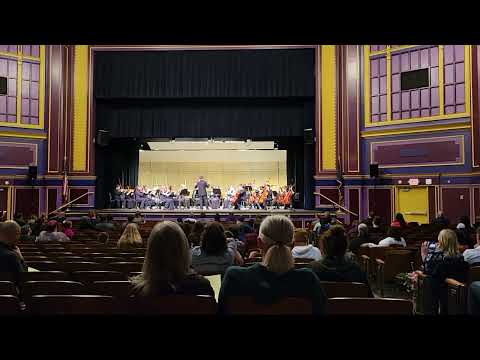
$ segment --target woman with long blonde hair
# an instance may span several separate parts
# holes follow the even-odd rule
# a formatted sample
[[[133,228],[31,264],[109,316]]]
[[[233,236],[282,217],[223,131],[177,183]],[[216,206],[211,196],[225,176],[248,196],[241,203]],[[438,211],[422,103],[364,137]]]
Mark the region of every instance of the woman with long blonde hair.
[[[134,293],[141,296],[148,296],[174,293],[204,295],[209,295],[214,296],[214,292],[208,280],[195,272],[191,267],[191,257],[187,237],[179,225],[170,221],[164,221],[155,225],[151,233],[149,238],[142,271],[142,274],[130,280],[134,285]]]
[[[232,266],[228,268],[223,279],[219,296],[219,310],[223,313],[228,313],[228,302],[230,296],[251,296],[256,303],[271,304],[288,297],[305,298],[311,300],[313,312],[317,314],[325,312],[326,297],[317,277],[310,268],[295,269],[291,248],[294,232],[294,226],[290,219],[281,215],[273,215],[265,218],[260,225],[258,240],[261,247],[262,261],[249,267]]]
[[[137,225],[133,223],[129,223],[126,227],[117,243],[117,247],[123,250],[128,250],[134,248],[143,247],[143,241],[139,231]]]

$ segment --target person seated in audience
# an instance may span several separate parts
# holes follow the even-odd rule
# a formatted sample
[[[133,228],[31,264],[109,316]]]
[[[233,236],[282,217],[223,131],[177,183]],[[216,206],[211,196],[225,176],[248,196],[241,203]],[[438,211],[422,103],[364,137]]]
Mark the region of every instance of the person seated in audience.
[[[40,233],[36,240],[38,242],[67,242],[71,240],[62,232],[57,231],[57,227],[58,225],[56,221],[54,220],[50,220],[47,224],[46,229]]]
[[[229,242],[233,242],[237,251],[242,255],[245,253],[245,244],[239,240],[238,239],[234,234],[234,233],[229,230],[226,230],[225,232],[225,236],[227,240],[227,244]]]
[[[347,247],[348,243],[344,228],[340,224],[332,227],[322,235],[321,241],[322,241],[325,254],[319,261],[312,262],[311,266],[318,278],[322,281],[349,282],[360,282],[369,285],[366,273],[360,267],[351,257],[347,252]],[[370,296],[374,296],[373,295],[370,289]]]
[[[155,225],[148,240],[147,247],[142,273],[138,276],[130,279],[134,286],[133,295],[142,297],[157,296],[171,294],[198,295],[205,295],[214,296],[214,291],[209,281],[202,276],[196,273],[191,267],[191,257],[187,238],[178,224],[170,221],[164,221]]]
[[[88,211],[88,215],[85,217],[84,215],[80,220],[79,227],[83,229],[88,229],[88,228],[92,229],[96,229],[96,224],[97,226],[98,221],[95,210],[92,210]]]
[[[232,266],[226,271],[219,294],[219,312],[222,314],[226,313],[226,307],[230,296],[251,296],[256,303],[263,304],[271,304],[288,297],[308,299],[312,301],[314,314],[324,314],[326,309],[326,296],[317,277],[310,268],[295,269],[294,260],[289,247],[292,243],[294,232],[294,226],[290,219],[281,215],[267,216],[262,222],[258,234],[262,255],[262,262],[248,267]]]
[[[73,225],[71,221],[64,221],[63,224],[63,233],[71,240],[73,239],[74,235],[74,230],[72,229],[72,225]]]
[[[223,274],[227,268],[235,263],[240,265],[243,264],[243,259],[236,249],[236,244],[233,242],[227,242],[224,228],[220,223],[212,222],[207,224],[201,236],[201,244],[191,249],[192,257],[192,267],[200,274]]]
[[[26,223],[22,212],[18,212],[14,214],[13,219],[20,227],[24,226]]]
[[[358,226],[358,232],[356,236],[350,242],[349,246],[349,250],[354,253],[356,253],[362,244],[370,243],[369,232],[368,226],[364,223],[360,223]]]
[[[400,226],[393,226],[388,229],[387,237],[379,242],[378,246],[388,247],[389,246],[396,245],[404,247],[406,247],[406,242],[404,238],[402,236],[402,230]]]
[[[108,245],[109,241],[109,234],[106,232],[102,232],[97,235],[97,241],[105,245]]]
[[[112,216],[110,215],[105,215],[101,214],[100,216],[99,214],[99,222],[95,225],[95,229],[101,231],[111,231],[115,230],[115,226],[112,221]]]
[[[66,215],[65,212],[61,211],[55,211],[55,212],[49,215],[48,218],[49,221],[52,220],[56,221],[58,224],[62,224],[66,219]]]
[[[459,218],[458,224],[464,224],[466,230],[471,233],[472,231],[473,233],[473,228],[471,224],[470,219],[468,216],[464,215]]]
[[[375,233],[380,233],[384,231],[385,231],[385,229],[382,223],[382,218],[379,216],[375,216],[373,219],[372,223],[372,227],[369,230],[370,232]]]
[[[188,237],[188,240],[190,244],[191,248],[195,247],[200,245],[201,239],[201,234],[203,233],[205,225],[203,222],[195,222]]]
[[[139,225],[145,223],[145,219],[141,212],[140,211],[136,211],[133,221],[135,223]]]
[[[46,214],[42,214],[39,218],[35,219],[33,216],[31,219],[31,223],[32,235],[36,237],[39,236],[41,231],[45,230],[46,225],[47,221],[47,217]]]
[[[390,226],[393,227],[406,228],[407,226],[407,224],[404,218],[402,213],[397,213],[394,220],[391,224]]]
[[[375,215],[373,211],[370,211],[368,217],[365,219],[361,221],[361,222],[366,224],[369,228],[372,227],[373,223],[373,218],[374,220]]]
[[[431,239],[422,243],[421,248],[421,256],[423,264],[427,263],[431,257],[432,257],[435,252],[440,251],[438,248],[438,239],[440,231],[443,230],[443,225],[438,224],[436,225],[435,225],[433,229],[434,235]]]
[[[318,223],[315,226],[313,230],[316,235],[318,236],[325,231],[331,226],[331,221],[332,219],[329,213],[327,212],[325,212]]]
[[[123,233],[125,229],[129,224],[133,224],[137,225],[138,224],[134,222],[135,216],[134,214],[128,214],[127,218],[127,222],[123,223],[122,226],[121,230],[122,232]]]
[[[21,232],[19,241],[23,243],[34,242],[35,240],[35,236],[32,235],[32,231],[30,225],[28,224],[25,225],[21,227]]]
[[[462,255],[463,255],[465,261],[469,263],[471,265],[475,264],[476,266],[480,266],[480,229],[479,227],[476,231],[476,243],[474,247],[470,249],[465,250]]]
[[[439,233],[437,250],[432,255],[424,264],[424,273],[431,276],[432,292],[432,296],[435,308],[437,308],[437,304],[440,303],[440,314],[446,314],[446,289],[445,278],[452,278],[460,282],[465,282],[468,274],[469,264],[464,260],[463,256],[459,253],[457,237],[455,231],[448,229],[444,229]]]
[[[236,223],[238,227],[238,239],[243,242],[247,241],[245,239],[246,234],[249,233],[254,232],[253,226],[250,223],[246,222],[245,221],[243,217],[240,217],[237,221]]]
[[[444,215],[443,211],[439,211],[437,214],[437,217],[432,220],[431,224],[434,225],[441,226],[444,228],[448,227],[450,222],[448,218]]]
[[[294,233],[294,240],[293,242],[294,246],[291,251],[294,258],[298,258],[318,260],[322,257],[321,253],[319,249],[308,243],[308,232],[303,229],[297,229]]]
[[[27,271],[28,269],[24,262],[23,257],[17,245],[20,239],[21,229],[19,225],[14,220],[9,220],[0,223],[0,273],[6,272],[8,273],[12,273],[16,276],[18,273]]]
[[[468,314],[473,315],[479,316],[480,314],[480,281],[475,281],[470,284],[470,286],[468,292],[468,298],[467,302],[468,310]]]
[[[467,230],[465,224],[461,223],[458,223],[455,231],[456,233],[458,242],[462,250],[468,248],[472,249],[475,245],[475,243],[473,239],[472,240],[471,232]]]
[[[128,224],[117,243],[117,247],[123,250],[128,250],[137,248],[143,246],[143,241],[137,226],[137,225],[132,223]]]

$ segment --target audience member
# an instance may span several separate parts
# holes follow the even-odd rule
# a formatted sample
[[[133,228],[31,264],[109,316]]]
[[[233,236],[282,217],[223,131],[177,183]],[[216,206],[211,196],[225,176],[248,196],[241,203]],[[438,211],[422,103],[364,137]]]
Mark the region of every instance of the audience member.
[[[238,239],[234,234],[232,231],[228,230],[225,231],[225,236],[227,240],[227,244],[229,242],[233,242],[236,250],[242,255],[245,253],[245,244],[239,240]]]
[[[97,241],[104,244],[104,245],[108,245],[109,241],[109,234],[106,232],[102,232],[97,235]]]
[[[155,225],[149,237],[145,259],[143,267],[142,274],[130,280],[134,285],[133,294],[137,296],[154,296],[170,294],[174,293],[178,294],[207,295],[214,296],[214,292],[208,280],[201,276],[191,269],[191,257],[187,238],[179,225],[169,221],[165,221]]]
[[[308,231],[301,229],[294,231],[294,240],[293,242],[294,246],[291,252],[294,258],[300,258],[318,260],[322,257],[321,253],[319,249],[308,243]]]
[[[238,232],[238,239],[243,242],[247,241],[245,239],[246,234],[249,233],[254,232],[254,230],[251,224],[245,221],[243,217],[241,217],[237,220]]]
[[[379,242],[378,246],[388,247],[389,246],[396,245],[406,247],[406,242],[404,238],[402,236],[402,232],[401,227],[397,226],[393,226],[388,229],[387,237]]]
[[[468,292],[468,301],[467,299],[468,307],[468,314],[473,315],[479,316],[480,314],[480,281],[475,281],[470,284],[470,286]]]
[[[468,248],[472,249],[475,245],[475,241],[473,239],[471,235],[472,235],[470,231],[468,231],[464,223],[458,223],[455,231],[456,233],[458,242],[460,246],[464,248]]]
[[[117,243],[117,247],[123,250],[128,250],[144,246],[143,245],[143,241],[138,229],[137,225],[133,223],[127,225],[124,231],[119,239]]]
[[[56,221],[54,220],[50,220],[47,224],[46,229],[42,231],[35,241],[40,242],[67,242],[71,240],[62,232],[57,231],[57,227],[58,225]]]
[[[201,245],[193,247],[191,251],[192,255],[192,266],[199,274],[224,274],[225,270],[235,262],[240,265],[243,263],[243,259],[236,249],[236,246],[234,242],[227,242],[224,228],[220,223],[212,222],[206,225],[201,237]]]
[[[115,230],[115,226],[112,221],[112,216],[110,215],[105,215],[101,214],[100,216],[99,214],[99,222],[95,225],[95,229],[103,232],[107,232]]]
[[[35,240],[35,236],[32,235],[32,231],[30,225],[28,224],[25,225],[21,227],[21,232],[19,241],[23,243],[32,242],[36,241]]]
[[[132,224],[138,225],[136,224],[138,223],[134,222],[135,216],[134,214],[128,214],[127,218],[127,222],[126,222],[122,224],[122,230],[121,228],[122,233],[126,230],[124,229],[128,226],[127,225],[134,223]]]
[[[474,247],[470,249],[465,250],[463,253],[464,260],[470,264],[471,265],[475,264],[479,266],[480,266],[480,229],[479,227],[476,231],[476,243]]]
[[[386,230],[385,227],[382,222],[382,218],[379,216],[375,216],[373,219],[371,228],[369,228],[369,232],[374,233],[382,233]]]
[[[83,229],[87,229],[88,228],[92,229],[96,229],[96,224],[97,226],[98,221],[95,210],[91,210],[87,213],[89,214],[85,217],[85,216],[80,219],[79,227]]]
[[[221,287],[219,298],[219,312],[225,314],[229,296],[251,296],[256,303],[271,304],[288,297],[306,298],[312,300],[313,312],[317,314],[324,314],[326,307],[326,297],[317,277],[310,268],[294,269],[294,260],[289,247],[293,241],[294,226],[289,218],[279,215],[267,216],[262,222],[259,231],[259,242],[261,246],[263,261],[248,267],[231,266],[226,272]]]
[[[458,224],[464,224],[466,230],[471,233],[472,231],[473,233],[473,229],[471,224],[470,219],[468,216],[464,215],[459,218]]]
[[[375,216],[374,212],[372,211],[370,211],[368,217],[361,222],[364,223],[369,227],[369,228],[373,226],[373,220]]]
[[[21,212],[16,212],[13,217],[13,221],[14,221],[21,227],[25,225],[26,223],[25,218],[24,220],[23,213]]]
[[[404,218],[402,213],[397,213],[394,220],[391,224],[391,227],[398,227],[403,228],[407,227],[407,224]]]
[[[201,240],[201,236],[204,230],[205,226],[206,225],[202,222],[198,222],[194,223],[191,231],[188,237],[189,243],[192,248],[200,245]]]
[[[41,231],[45,230],[45,229],[47,222],[47,218],[46,214],[42,214],[39,218],[32,217],[31,220],[32,224],[31,222],[32,235],[36,237],[39,236]]]
[[[322,281],[349,282],[360,282],[369,285],[366,273],[362,270],[357,263],[353,261],[351,257],[347,255],[347,247],[348,243],[344,228],[338,225],[332,227],[322,235],[321,240],[323,244],[323,248],[325,253],[321,260],[311,263],[312,268],[318,278]],[[373,294],[370,289],[370,296],[373,296]]]
[[[0,273],[6,272],[11,273],[17,276],[19,272],[24,272],[28,270],[28,268],[25,264],[21,252],[17,245],[20,238],[21,230],[20,226],[15,221],[7,220],[7,221],[0,223]],[[14,280],[18,281],[18,278]]]
[[[443,211],[439,211],[437,214],[437,217],[432,220],[431,224],[434,225],[441,226],[444,228],[448,227],[449,226],[449,222],[448,218],[444,215]]]
[[[313,230],[317,236],[318,236],[325,231],[328,230],[331,225],[331,219],[332,221],[330,214],[327,212],[325,212],[318,223],[316,223]]]
[[[446,314],[446,291],[445,278],[452,278],[461,282],[465,282],[469,268],[468,264],[459,252],[457,238],[455,231],[449,229],[445,229],[440,232],[438,239],[438,244],[437,249],[426,263],[424,263],[424,272],[431,276],[432,292],[432,296],[434,303],[434,308],[437,308],[437,304],[440,303],[440,314]]]
[[[354,253],[356,253],[362,244],[370,243],[368,226],[364,223],[360,223],[358,226],[358,231],[357,236],[353,238],[350,242],[349,246],[349,250]]]
[[[74,230],[72,229],[72,225],[73,225],[71,221],[64,221],[63,224],[63,233],[71,240],[73,239],[74,235]]]

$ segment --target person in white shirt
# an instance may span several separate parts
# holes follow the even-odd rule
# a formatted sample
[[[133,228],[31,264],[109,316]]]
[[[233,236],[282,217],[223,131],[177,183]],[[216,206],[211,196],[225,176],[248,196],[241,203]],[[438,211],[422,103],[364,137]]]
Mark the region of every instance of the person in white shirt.
[[[295,258],[312,259],[316,261],[320,260],[322,256],[320,250],[316,247],[308,243],[308,233],[305,229],[300,229],[295,231],[294,236],[294,246],[292,250],[292,256]]]
[[[474,248],[465,250],[463,253],[464,260],[470,264],[471,265],[476,263],[480,266],[480,227],[476,232],[476,244]]]
[[[399,245],[405,247],[406,247],[406,243],[405,239],[400,235],[402,235],[402,231],[400,227],[390,227],[387,234],[387,238],[386,238],[382,240],[378,243],[378,246],[386,247],[394,245]]]

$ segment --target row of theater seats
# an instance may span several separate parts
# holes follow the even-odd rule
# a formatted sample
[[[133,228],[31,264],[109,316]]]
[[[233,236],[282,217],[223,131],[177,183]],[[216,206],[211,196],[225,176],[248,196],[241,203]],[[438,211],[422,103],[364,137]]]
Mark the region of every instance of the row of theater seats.
[[[119,272],[93,271],[83,271],[71,273],[56,271],[22,273],[16,284],[12,274],[0,274],[0,315],[21,315],[100,314],[217,314],[217,305],[214,298],[206,296],[170,295],[148,300],[130,297],[132,287],[125,275]],[[368,298],[368,289],[365,284],[352,283],[321,282],[328,297],[328,314],[412,314],[413,308],[412,302],[405,300]],[[227,312],[233,314],[312,314],[312,306],[309,300],[290,298],[269,306],[255,304],[250,297],[231,297],[227,305]]]

